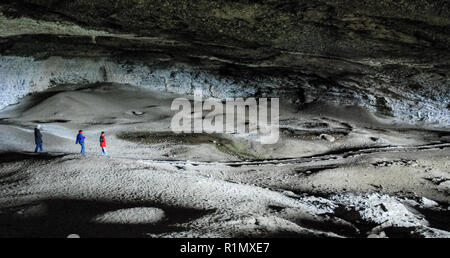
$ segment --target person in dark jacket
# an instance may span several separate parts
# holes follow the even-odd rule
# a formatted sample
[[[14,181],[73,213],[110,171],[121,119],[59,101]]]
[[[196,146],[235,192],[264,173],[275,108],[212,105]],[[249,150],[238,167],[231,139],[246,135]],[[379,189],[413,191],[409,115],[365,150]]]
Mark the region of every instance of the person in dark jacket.
[[[81,154],[85,154],[85,145],[84,145],[86,137],[83,134],[83,130],[79,130],[79,132],[76,139],[76,143],[74,144],[80,144],[81,146]]]
[[[100,144],[100,146],[102,150],[102,154],[103,156],[107,156],[106,145],[106,141],[104,132],[101,132],[100,139],[99,138]]]
[[[43,152],[43,146],[42,135],[40,131],[41,127],[40,125],[37,125],[35,129],[34,130],[35,143],[36,145],[35,152]]]

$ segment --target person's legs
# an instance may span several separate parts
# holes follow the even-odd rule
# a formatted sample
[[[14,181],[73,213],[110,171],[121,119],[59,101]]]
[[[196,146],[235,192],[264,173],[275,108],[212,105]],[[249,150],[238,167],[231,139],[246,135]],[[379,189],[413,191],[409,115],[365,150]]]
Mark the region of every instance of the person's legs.
[[[42,143],[40,144],[36,144],[35,153],[39,152],[43,152],[43,150]]]
[[[85,148],[84,143],[80,143],[81,147],[81,154],[85,154]]]
[[[102,155],[107,156],[107,152],[105,147],[102,147]]]

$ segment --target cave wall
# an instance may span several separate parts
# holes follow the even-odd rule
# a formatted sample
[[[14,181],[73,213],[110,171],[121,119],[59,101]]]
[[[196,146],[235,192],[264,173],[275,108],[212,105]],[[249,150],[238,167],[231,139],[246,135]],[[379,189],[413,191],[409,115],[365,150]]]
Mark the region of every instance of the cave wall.
[[[48,88],[62,84],[92,84],[102,82],[128,84],[132,87],[139,87],[162,91],[192,95],[195,90],[201,90],[205,97],[225,98],[230,97],[280,97],[284,101],[296,104],[300,107],[309,103],[322,103],[344,105],[356,105],[363,106],[380,115],[396,118],[401,122],[410,123],[423,123],[440,127],[449,125],[450,111],[446,105],[449,101],[450,87],[437,87],[431,83],[428,88],[414,89],[396,89],[397,93],[382,87],[373,89],[374,82],[367,81],[373,88],[365,88],[349,80],[347,88],[315,76],[277,70],[247,69],[246,73],[240,69],[233,66],[221,66],[221,68],[202,65],[194,65],[171,60],[154,58],[150,60],[114,58],[110,57],[69,57],[52,56],[42,60],[38,60],[32,57],[0,56],[0,75],[2,79],[0,83],[0,109],[15,103],[22,97],[30,93],[42,91]],[[417,79],[430,83],[429,78],[419,75]],[[397,98],[389,97],[389,94],[398,96]]]
[[[210,1],[202,0],[112,1],[108,0],[88,1],[27,0],[15,1],[6,0],[0,3],[0,54],[0,109],[14,103],[26,94],[44,90],[57,84],[78,83],[115,82],[190,95],[194,89],[202,89],[205,96],[220,97],[281,97],[300,106],[316,102],[363,106],[380,115],[391,117],[406,123],[443,127],[450,126],[450,14],[449,1],[389,0],[376,1],[324,0],[254,0]]]
[[[419,56],[424,48],[431,50],[437,47],[447,48],[450,42],[447,29],[450,24],[450,2],[445,0],[265,0],[88,0],[61,1],[57,0],[6,0],[3,12],[16,16],[26,14],[36,18],[57,21],[68,20],[93,28],[102,28],[110,31],[132,33],[143,36],[154,36],[169,35],[174,37],[245,46],[263,46],[307,53],[342,57],[415,56]]]

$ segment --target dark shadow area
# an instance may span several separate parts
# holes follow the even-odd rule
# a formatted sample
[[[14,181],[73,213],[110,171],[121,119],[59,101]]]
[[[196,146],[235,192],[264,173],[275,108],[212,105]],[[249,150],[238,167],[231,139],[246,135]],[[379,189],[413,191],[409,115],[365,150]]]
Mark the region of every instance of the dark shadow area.
[[[21,169],[18,169],[4,173],[1,173],[0,178],[0,185],[5,186],[3,185],[8,185],[15,184],[26,179],[26,176],[21,174],[20,173]]]
[[[62,157],[66,156],[68,154],[56,154],[58,155],[45,153],[24,152],[2,152],[4,153],[0,153],[0,164],[3,163],[15,162],[20,161],[33,159],[31,160],[51,160]]]
[[[56,119],[54,120],[35,120],[31,122],[39,124],[56,123],[67,123],[71,121],[72,120]]]
[[[365,237],[365,233],[369,230],[376,226],[375,224],[367,223],[362,222],[360,218],[359,213],[349,210],[345,210],[341,211],[342,207],[337,209],[338,213],[336,214],[326,214],[320,215],[320,219],[288,219],[292,222],[298,225],[303,228],[305,228],[319,232],[330,232],[337,234],[341,236],[350,237]],[[278,213],[283,212],[286,207],[274,205],[268,207],[274,211]]]
[[[278,232],[272,232],[264,235],[263,238],[323,238],[324,236],[317,234],[305,232],[301,233],[300,232],[286,231],[280,231]],[[237,236],[240,237],[246,237],[244,236]],[[257,236],[260,237],[262,236]]]
[[[334,169],[339,167],[338,165],[332,164],[331,165],[315,166],[302,167],[300,168],[295,169],[295,173],[299,174],[305,177],[311,176],[318,173],[328,170]]]
[[[405,228],[395,227],[392,227],[384,229],[384,231],[387,237],[392,238],[424,238],[423,236],[417,233],[414,233],[414,228]]]
[[[335,217],[341,219],[350,223],[360,231],[358,232],[345,230],[343,233],[349,234],[346,236],[353,237],[366,237],[369,232],[374,228],[378,226],[378,224],[365,221],[361,216],[362,215],[351,207],[346,207],[341,205],[335,208],[333,213],[327,214],[328,216]]]
[[[425,219],[429,222],[429,226],[433,228],[435,228],[446,231],[450,231],[450,210],[440,210],[424,209],[420,209],[419,207],[418,211],[425,216]]]
[[[0,214],[0,237],[7,237],[20,238],[25,237],[42,238],[46,237],[55,238],[64,238],[71,234],[76,234],[83,238],[95,238],[99,237],[118,238],[123,238],[146,237],[146,233],[167,233],[180,231],[184,229],[174,224],[188,222],[199,218],[207,214],[214,212],[214,210],[200,210],[188,208],[176,207],[156,207],[164,210],[166,216],[164,220],[154,224],[105,224],[95,223],[91,221],[94,217],[107,212],[122,209],[141,207],[155,207],[155,205],[143,204],[128,204],[109,202],[92,201],[70,200],[50,200],[40,203],[36,203],[25,206],[10,208],[7,211]],[[36,206],[44,207],[40,215],[30,216],[18,215],[17,211]]]
[[[320,129],[297,129],[281,127],[280,130],[281,134],[292,138],[299,138],[307,140],[311,140],[315,139],[320,138],[320,135],[325,134],[331,135],[335,137],[343,137],[348,136],[351,131],[351,129],[344,128],[340,128],[326,129],[328,128]],[[313,127],[308,127],[311,128]]]
[[[53,90],[51,91],[45,91],[37,93],[30,94],[25,97],[29,100],[25,101],[21,100],[17,109],[16,110],[20,112],[24,112],[31,109],[46,100],[62,92],[65,92],[62,90]]]
[[[346,224],[343,222],[340,224],[335,221],[328,216],[325,215],[322,221],[312,220],[308,219],[304,219],[291,221],[302,227],[319,231],[333,233],[337,234],[341,236],[350,237],[365,237],[360,234],[361,232],[355,227],[351,223]]]

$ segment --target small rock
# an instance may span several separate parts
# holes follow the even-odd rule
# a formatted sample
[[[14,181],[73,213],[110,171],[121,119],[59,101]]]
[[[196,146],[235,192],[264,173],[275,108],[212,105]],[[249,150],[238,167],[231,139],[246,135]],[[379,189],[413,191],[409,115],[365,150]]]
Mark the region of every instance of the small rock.
[[[320,137],[320,139],[326,140],[330,142],[335,142],[336,140],[336,138],[334,136],[326,134],[322,134],[318,137]]]
[[[258,223],[256,218],[252,217],[250,218],[246,221],[250,224],[257,224]]]
[[[144,112],[138,111],[132,111],[133,114],[139,116],[144,114]]]
[[[435,207],[440,205],[436,202],[432,200],[428,199],[424,197],[421,198],[422,206],[425,208],[430,208]]]
[[[381,203],[379,206],[384,212],[387,212],[388,210],[385,205]]]

